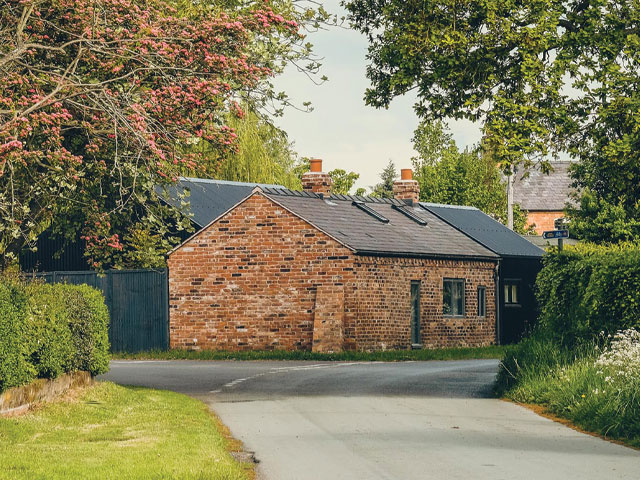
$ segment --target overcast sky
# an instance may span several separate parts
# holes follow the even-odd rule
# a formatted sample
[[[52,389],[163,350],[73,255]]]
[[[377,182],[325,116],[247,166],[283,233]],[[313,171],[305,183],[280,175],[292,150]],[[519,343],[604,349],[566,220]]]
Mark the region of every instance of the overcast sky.
[[[414,98],[406,97],[395,99],[388,110],[377,110],[364,104],[363,95],[369,83],[365,75],[367,65],[365,58],[368,44],[365,37],[357,32],[339,28],[334,28],[309,35],[308,40],[314,44],[315,53],[324,59],[322,73],[329,77],[329,81],[319,86],[315,85],[302,74],[290,69],[276,80],[276,87],[285,91],[298,105],[307,100],[313,102],[314,112],[302,113],[289,108],[282,117],[275,122],[288,133],[298,153],[302,156],[322,158],[325,172],[339,167],[361,174],[356,186],[369,187],[379,181],[379,174],[391,158],[398,169],[411,167],[410,157],[414,154],[410,140],[418,122],[412,107]],[[469,122],[450,122],[449,126],[460,148],[480,141],[480,128]],[[324,1],[325,8],[330,12],[345,15],[337,0]]]

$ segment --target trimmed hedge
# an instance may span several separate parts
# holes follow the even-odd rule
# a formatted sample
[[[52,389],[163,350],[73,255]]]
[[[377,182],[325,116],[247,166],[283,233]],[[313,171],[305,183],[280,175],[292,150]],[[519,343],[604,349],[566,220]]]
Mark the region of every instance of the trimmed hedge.
[[[83,370],[95,375],[108,371],[109,358],[108,325],[109,317],[102,293],[86,285],[46,284],[40,282],[26,283],[14,277],[1,277],[0,282],[0,391],[27,383],[36,378],[54,378],[64,373]]]
[[[640,327],[640,244],[623,244],[612,246],[598,246],[591,244],[580,244],[558,252],[553,252],[545,255],[542,269],[537,278],[537,294],[541,312],[539,320],[539,328],[545,336],[567,346],[573,346],[584,341],[588,342],[601,333],[612,334],[623,329]]]

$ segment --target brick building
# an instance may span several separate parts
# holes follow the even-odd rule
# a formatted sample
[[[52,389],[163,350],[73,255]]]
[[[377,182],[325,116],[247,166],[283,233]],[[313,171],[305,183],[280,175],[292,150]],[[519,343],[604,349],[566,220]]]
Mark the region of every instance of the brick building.
[[[544,231],[555,230],[554,221],[565,216],[564,211],[566,204],[570,202],[571,185],[572,181],[569,175],[570,162],[552,162],[553,171],[547,174],[543,173],[537,167],[525,172],[517,172],[514,184],[514,202],[520,205],[521,209],[528,213],[528,224],[534,226],[536,233],[541,236]]]
[[[169,254],[170,339],[172,348],[237,350],[244,349],[277,349],[326,351],[404,348],[421,345],[427,347],[489,345],[499,339],[496,327],[496,294],[501,256],[418,201],[418,186],[407,169],[394,186],[395,198],[390,200],[330,194],[331,178],[322,171],[320,161],[313,161],[312,171],[304,175],[302,193],[269,186],[258,186]]]

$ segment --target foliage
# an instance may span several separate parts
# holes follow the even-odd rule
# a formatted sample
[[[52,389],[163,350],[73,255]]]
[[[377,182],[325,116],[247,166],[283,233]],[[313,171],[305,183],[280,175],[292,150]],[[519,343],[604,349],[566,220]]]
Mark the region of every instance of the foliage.
[[[622,201],[607,201],[589,188],[585,187],[580,193],[577,206],[568,206],[567,209],[572,237],[591,242],[602,243],[616,243],[635,240],[640,240],[640,203],[634,206],[626,207]]]
[[[583,341],[589,341],[601,332],[612,334],[619,330],[640,327],[640,247],[636,244],[623,244],[607,247],[590,244],[581,244],[566,248],[561,252],[551,252],[544,256],[542,269],[537,278],[536,284],[538,301],[541,311],[539,325],[547,337],[570,347]]]
[[[120,353],[114,354],[114,358],[136,359],[173,359],[202,360],[303,360],[326,361],[412,361],[445,360],[478,359],[501,358],[505,351],[505,347],[496,345],[486,347],[464,348],[453,348],[410,350],[395,350],[364,352],[360,351],[347,351],[332,353],[322,353],[307,351],[222,351],[203,350],[199,351],[176,349],[165,351],[155,351],[131,353]]]
[[[106,372],[109,364],[108,320],[109,315],[101,293],[87,285],[77,286],[58,284],[52,285],[36,282],[26,284],[17,278],[4,275],[0,280],[0,383],[0,391],[29,382],[35,378],[54,378],[66,372],[85,370],[95,375]]]
[[[539,333],[517,345],[509,348],[501,365],[497,383],[497,393],[519,402],[540,404],[553,414],[570,420],[580,427],[607,437],[621,440],[635,446],[640,446],[640,399],[637,394],[640,389],[640,359],[638,355],[640,348],[640,334],[636,329],[617,333],[612,339],[600,337],[577,348],[565,347]]]
[[[29,362],[29,349],[27,343],[16,341],[16,339],[23,339],[27,334],[27,326],[25,316],[27,301],[27,297],[22,286],[15,278],[3,278],[0,282],[0,392],[7,388],[28,382],[35,375],[35,369]]]
[[[266,53],[279,44],[299,45],[302,40],[297,22],[280,14],[260,1],[229,12],[203,7],[182,14],[169,1],[153,0],[142,3],[130,0],[0,0],[0,33],[0,254],[7,261],[53,223],[57,233],[83,230],[91,265],[97,269],[115,265],[126,250],[121,241],[134,230],[148,231],[152,247],[166,251],[166,242],[171,242],[170,224],[184,229],[180,215],[159,204],[155,190],[157,185],[171,182],[184,170],[196,171],[203,162],[211,162],[188,147],[204,142],[217,152],[216,162],[235,150],[237,134],[224,122],[228,111],[243,115],[235,100],[238,92],[259,97],[268,78],[274,74],[274,58]]]
[[[246,104],[243,108],[245,114],[240,117],[232,114],[228,115],[227,123],[238,136],[237,141],[237,150],[225,158],[211,171],[206,170],[202,176],[235,181],[282,185],[288,188],[295,189],[301,189],[300,180],[294,170],[297,155],[288,139],[286,132],[278,128],[266,117]]]
[[[640,91],[637,87],[640,77],[640,38],[637,27],[640,16],[640,4],[635,2],[568,0],[513,1],[489,0],[479,2],[452,0],[344,0],[353,27],[367,36],[369,44],[367,75],[372,84],[365,94],[366,103],[376,107],[387,107],[394,97],[412,91],[417,92],[416,112],[420,118],[463,118],[482,122],[487,145],[507,173],[522,162],[526,169],[535,162],[541,162],[543,170],[550,166],[549,161],[561,152],[567,152],[581,160],[582,169],[577,175],[578,181],[593,190],[598,198],[616,206],[621,199],[627,212],[637,212],[640,166]]]
[[[507,198],[506,187],[494,157],[486,152],[479,146],[471,150],[460,151],[454,141],[441,122],[433,122],[423,121],[414,133],[413,144],[419,156],[413,158],[414,178],[420,185],[420,200],[435,203],[474,206],[506,225],[507,219]],[[520,233],[527,233],[527,216],[518,206],[514,204],[514,230]]]
[[[339,194],[349,194],[355,182],[359,177],[360,175],[354,172],[347,172],[342,169],[335,169],[329,172],[329,174],[332,179],[332,193]]]
[[[398,175],[394,163],[390,159],[388,164],[383,170],[380,175],[381,182],[375,185],[372,189],[371,195],[375,197],[384,198],[388,199],[393,198],[393,185]]]
[[[172,392],[133,387],[124,387],[108,382],[100,382],[77,393],[72,400],[61,400],[45,404],[25,415],[15,418],[0,419],[0,478],[15,480],[47,479],[58,480],[73,478],[109,480],[171,479],[192,480],[242,480],[253,478],[254,463],[242,463],[233,459],[229,452],[234,450],[235,445],[225,437],[224,427],[203,403],[187,396]]]

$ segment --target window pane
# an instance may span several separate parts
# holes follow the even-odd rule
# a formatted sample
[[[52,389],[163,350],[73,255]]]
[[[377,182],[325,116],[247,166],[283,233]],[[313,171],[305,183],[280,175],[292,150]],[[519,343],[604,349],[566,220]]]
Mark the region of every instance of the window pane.
[[[510,285],[505,284],[504,287],[504,302],[506,303],[510,303]]]
[[[478,316],[484,317],[485,316],[486,306],[486,292],[484,287],[478,287]]]
[[[454,282],[454,296],[453,315],[464,315],[464,282]]]
[[[452,302],[451,281],[445,280],[443,286],[443,314],[448,315],[452,315],[452,307],[451,309]]]
[[[511,286],[513,287],[512,288],[511,303],[518,303],[518,286],[519,285],[515,284]]]

